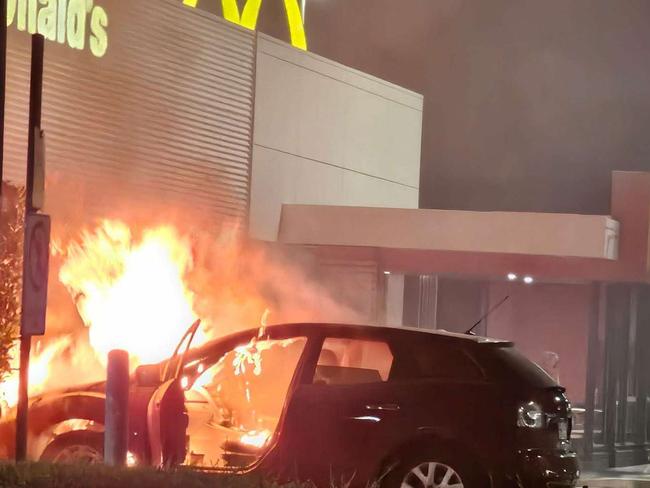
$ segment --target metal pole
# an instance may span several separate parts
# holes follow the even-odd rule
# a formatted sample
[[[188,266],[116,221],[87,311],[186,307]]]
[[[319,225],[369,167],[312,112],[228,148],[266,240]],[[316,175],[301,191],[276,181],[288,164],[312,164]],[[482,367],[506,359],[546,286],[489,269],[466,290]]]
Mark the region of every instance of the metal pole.
[[[32,205],[32,200],[34,180],[35,143],[37,132],[41,126],[42,100],[43,78],[44,48],[44,36],[35,33],[32,37],[32,51],[31,70],[30,93],[29,131],[28,138],[28,160],[26,190],[26,212],[31,213],[35,211]]]
[[[4,131],[5,109],[6,87],[6,63],[7,41],[7,11],[8,5],[7,0],[0,0],[0,210],[1,208],[2,185],[3,177],[4,149]]]
[[[128,445],[128,410],[129,388],[129,357],[128,352],[121,350],[111,350],[108,355],[105,414],[104,453],[105,464],[112,466],[124,466],[126,462]]]
[[[26,213],[34,213],[31,203],[33,190],[34,173],[35,139],[36,133],[41,123],[41,114],[44,44],[44,36],[35,33],[32,37],[32,48],[29,121],[26,193]],[[29,360],[31,345],[31,336],[21,331],[20,348],[20,365],[16,428],[16,441],[15,458],[17,462],[26,460],[28,429],[28,382]],[[23,262],[23,276],[25,276],[26,262]],[[21,330],[23,325],[21,316]]]
[[[18,397],[16,424],[16,438],[15,461],[21,462],[26,460],[27,450],[28,422],[28,379],[29,361],[31,346],[31,335],[21,336],[20,343],[20,361]]]

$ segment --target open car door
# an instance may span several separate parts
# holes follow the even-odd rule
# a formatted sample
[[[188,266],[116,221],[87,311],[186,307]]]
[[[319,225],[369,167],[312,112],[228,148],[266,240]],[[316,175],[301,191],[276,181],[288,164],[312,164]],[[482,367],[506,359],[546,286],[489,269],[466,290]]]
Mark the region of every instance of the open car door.
[[[178,344],[172,356],[163,366],[160,379],[162,383],[155,391],[149,401],[147,412],[147,423],[151,460],[152,465],[158,467],[167,467],[180,464],[184,461],[186,454],[186,432],[188,425],[188,417],[185,405],[184,391],[181,385],[180,376],[187,352],[191,345],[201,320],[197,320],[188,329]]]

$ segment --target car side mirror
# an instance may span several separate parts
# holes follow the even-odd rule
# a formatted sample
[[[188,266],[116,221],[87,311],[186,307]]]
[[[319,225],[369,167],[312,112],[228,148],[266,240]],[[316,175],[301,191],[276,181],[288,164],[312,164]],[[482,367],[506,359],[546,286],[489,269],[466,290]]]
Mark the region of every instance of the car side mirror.
[[[142,365],[137,367],[135,371],[135,378],[137,386],[150,387],[158,387],[161,383],[161,374],[160,367],[157,363],[152,365]]]

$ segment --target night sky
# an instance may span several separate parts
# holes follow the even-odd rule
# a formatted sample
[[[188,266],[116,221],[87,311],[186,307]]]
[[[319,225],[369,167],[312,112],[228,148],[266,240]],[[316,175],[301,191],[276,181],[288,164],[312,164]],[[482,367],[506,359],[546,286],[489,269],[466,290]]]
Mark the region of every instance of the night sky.
[[[478,1],[446,0],[308,0],[306,27],[311,51],[419,92],[426,96],[422,154],[421,207],[439,208],[598,213],[608,213],[611,170],[650,170],[650,2],[643,0],[500,0]],[[265,0],[262,9],[259,29],[287,41],[288,35],[281,0]],[[202,0],[204,5],[213,9],[221,2]]]

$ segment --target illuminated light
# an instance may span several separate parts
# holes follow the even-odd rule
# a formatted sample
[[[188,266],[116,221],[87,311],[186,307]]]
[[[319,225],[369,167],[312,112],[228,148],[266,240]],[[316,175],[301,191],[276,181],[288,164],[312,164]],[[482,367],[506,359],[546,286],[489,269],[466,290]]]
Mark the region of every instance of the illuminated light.
[[[509,281],[515,281],[517,279],[517,275],[514,273],[508,273],[507,277]]]
[[[223,15],[226,20],[242,26],[251,30],[255,30],[258,22],[259,14],[261,8],[262,0],[246,0],[241,14],[236,0],[221,0]],[[302,13],[298,0],[284,0],[284,4],[290,33],[291,43],[294,47],[304,50],[308,49]],[[183,4],[192,8],[196,8],[198,4],[198,0],[183,0]]]
[[[384,271],[384,275],[391,275],[391,272],[389,271]]]
[[[238,8],[237,0],[222,0],[222,8],[223,14],[225,19],[231,22],[241,25],[242,20],[240,16],[239,6]],[[246,5],[243,9],[246,10]]]
[[[107,11],[99,5],[94,5],[92,0],[14,0],[7,3],[7,27],[15,23],[17,31],[26,31],[31,34],[40,33],[46,40],[63,44],[67,44],[71,49],[84,50],[88,45],[92,54],[96,57],[103,57],[108,49],[108,36],[107,29],[109,22]]]
[[[534,282],[534,278],[531,276],[525,276],[523,279],[524,283],[528,284],[532,284]]]
[[[189,382],[188,378],[184,376],[184,377],[181,378],[181,385],[182,389],[187,389]]]
[[[127,467],[133,467],[137,465],[137,459],[135,455],[135,454],[130,451],[127,452],[127,457],[126,461]]]
[[[247,0],[242,12],[241,16],[240,25],[247,28],[255,31],[256,27],[262,0]],[[236,3],[235,4],[235,8],[237,8]],[[224,17],[225,15],[225,8],[224,10]]]
[[[377,423],[381,421],[381,420],[379,417],[375,416],[356,416],[358,417],[353,417],[354,420],[368,421],[370,422]]]
[[[204,366],[202,363],[198,365],[197,371],[200,375],[204,370]]]
[[[293,46],[303,50],[307,50],[307,44],[302,15],[297,0],[285,0],[285,5],[290,32],[291,42]]]

